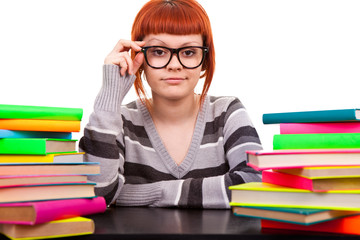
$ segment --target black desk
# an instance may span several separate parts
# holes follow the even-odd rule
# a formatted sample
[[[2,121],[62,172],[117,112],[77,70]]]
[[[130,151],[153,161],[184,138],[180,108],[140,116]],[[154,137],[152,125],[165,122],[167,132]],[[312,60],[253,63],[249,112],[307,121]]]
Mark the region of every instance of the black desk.
[[[129,239],[156,240],[163,240],[161,239],[174,240],[187,239],[198,240],[207,239],[205,240],[219,239],[223,240],[230,239],[247,239],[251,240],[264,239],[284,239],[288,240],[299,239],[313,240],[318,239],[341,239],[345,240],[356,239],[360,239],[360,236],[344,235],[320,233],[269,230],[265,232],[261,230],[259,219],[238,217],[232,214],[231,210],[210,210],[188,209],[140,208],[126,208],[118,207],[109,209],[103,214],[98,214],[90,216],[95,222],[96,229],[93,235],[65,238],[62,239],[85,240],[105,239],[110,240],[116,239],[123,240]]]

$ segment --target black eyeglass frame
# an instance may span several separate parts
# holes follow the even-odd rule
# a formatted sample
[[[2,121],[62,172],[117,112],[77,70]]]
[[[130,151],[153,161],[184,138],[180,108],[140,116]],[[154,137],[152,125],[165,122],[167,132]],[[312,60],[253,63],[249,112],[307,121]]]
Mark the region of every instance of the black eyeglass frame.
[[[142,47],[141,51],[144,54],[146,63],[152,68],[156,69],[160,69],[165,68],[171,61],[174,53],[175,54],[176,53],[177,58],[179,62],[184,68],[189,69],[193,69],[197,68],[202,65],[203,62],[207,53],[209,52],[209,48],[208,47],[200,46],[187,46],[175,49],[176,48],[170,48],[162,46],[145,46],[147,47]],[[168,50],[171,52],[171,56],[169,59],[169,60],[164,66],[160,67],[155,67],[149,64],[147,57],[147,50],[154,47],[163,48]],[[188,67],[183,64],[180,59],[179,52],[184,49],[186,49],[187,48],[199,48],[203,50],[203,55],[201,61],[197,66],[193,67]]]

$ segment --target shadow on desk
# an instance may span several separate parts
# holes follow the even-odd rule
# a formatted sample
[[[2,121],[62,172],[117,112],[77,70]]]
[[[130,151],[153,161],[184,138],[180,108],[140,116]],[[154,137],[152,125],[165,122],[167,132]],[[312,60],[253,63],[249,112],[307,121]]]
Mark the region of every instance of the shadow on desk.
[[[147,240],[160,240],[164,239],[171,240],[180,240],[185,239],[198,240],[207,239],[205,240],[247,239],[251,240],[264,239],[284,239],[288,240],[299,239],[313,240],[322,239],[344,239],[348,240],[353,239],[360,239],[360,236],[326,234],[316,233],[284,231],[267,229],[261,230],[260,219],[240,217],[233,215],[231,210],[205,210],[195,209],[157,208],[135,207],[131,208],[127,207],[111,207],[104,214],[99,214],[88,216],[94,220],[96,229],[94,234],[85,236],[60,238],[64,240],[93,240],[97,239],[116,240],[136,239]]]

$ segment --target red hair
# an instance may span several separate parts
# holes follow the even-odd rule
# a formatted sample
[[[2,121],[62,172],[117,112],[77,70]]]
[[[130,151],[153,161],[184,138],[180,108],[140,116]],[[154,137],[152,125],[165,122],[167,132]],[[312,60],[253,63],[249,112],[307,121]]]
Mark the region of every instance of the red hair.
[[[205,78],[200,100],[201,99],[200,103],[202,103],[210,87],[215,68],[215,55],[212,32],[209,18],[202,6],[194,0],[151,0],[146,3],[138,13],[133,23],[131,37],[133,41],[141,41],[147,35],[165,33],[178,35],[201,34],[203,39],[203,45],[209,47],[209,51],[206,55],[202,68],[204,74],[200,76]],[[134,85],[137,94],[141,100],[145,99],[146,103],[149,103],[141,78],[141,69],[136,74],[136,79]],[[135,55],[133,51],[132,55],[133,59]]]

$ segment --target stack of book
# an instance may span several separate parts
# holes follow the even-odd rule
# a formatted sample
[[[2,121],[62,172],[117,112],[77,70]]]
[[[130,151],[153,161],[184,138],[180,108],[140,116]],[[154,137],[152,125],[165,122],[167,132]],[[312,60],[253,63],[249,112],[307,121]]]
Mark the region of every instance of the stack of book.
[[[275,134],[273,140],[273,151],[248,151],[248,165],[263,172],[263,181],[258,183],[246,183],[230,187],[232,194],[231,204],[235,215],[261,218],[262,228],[269,228],[353,234],[360,235],[360,230],[357,226],[360,222],[360,115],[358,109],[339,109],[315,111],[274,113],[263,114],[263,124],[280,124],[280,134]]]
[[[94,222],[90,219],[82,216],[106,211],[106,206],[104,198],[96,196],[94,192],[94,184],[87,181],[87,175],[100,174],[100,165],[96,163],[88,163],[83,160],[84,153],[78,152],[76,146],[77,140],[72,139],[72,133],[80,131],[80,124],[83,112],[81,108],[69,108],[17,105],[8,105],[0,104],[0,232],[11,239],[40,238],[90,234],[94,232]]]

